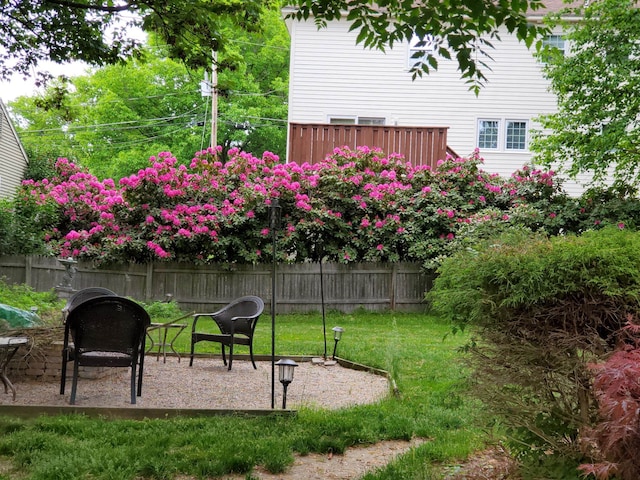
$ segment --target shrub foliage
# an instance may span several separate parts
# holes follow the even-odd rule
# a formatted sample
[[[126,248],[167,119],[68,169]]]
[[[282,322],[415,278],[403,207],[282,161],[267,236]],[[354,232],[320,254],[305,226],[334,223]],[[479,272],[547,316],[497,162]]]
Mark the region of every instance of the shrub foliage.
[[[451,319],[457,328],[477,327],[478,338],[469,348],[471,361],[477,374],[477,393],[495,411],[503,415],[515,440],[514,448],[542,463],[555,454],[579,460],[593,452],[580,448],[580,440],[586,439],[598,421],[598,399],[603,400],[602,394],[594,395],[589,364],[603,362],[620,344],[628,344],[628,321],[637,321],[640,314],[640,234],[616,226],[579,235],[548,237],[538,234],[511,232],[485,243],[483,247],[460,252],[443,262],[430,297],[434,308]]]
[[[189,166],[179,165],[167,151],[151,158],[148,167],[118,183],[108,179],[102,181],[66,159],[58,159],[52,178],[25,181],[16,201],[14,224],[28,227],[11,229],[30,235],[27,239],[16,236],[14,244],[24,253],[47,251],[53,254],[104,262],[144,262],[161,259],[204,263],[227,262],[250,263],[271,262],[269,206],[276,197],[282,209],[282,226],[277,233],[279,260],[299,262],[324,258],[345,263],[364,261],[419,261],[429,268],[454,251],[497,230],[516,226],[553,233],[598,227],[610,221],[626,221],[623,210],[610,220],[595,197],[586,207],[565,194],[553,173],[524,167],[507,179],[482,171],[482,159],[476,154],[466,159],[447,158],[435,168],[414,167],[398,156],[359,146],[358,150],[337,149],[323,161],[314,165],[279,162],[277,157],[267,152],[260,158],[232,149],[228,161],[222,162],[216,148],[198,152]],[[2,252],[11,252],[12,245],[1,244]]]

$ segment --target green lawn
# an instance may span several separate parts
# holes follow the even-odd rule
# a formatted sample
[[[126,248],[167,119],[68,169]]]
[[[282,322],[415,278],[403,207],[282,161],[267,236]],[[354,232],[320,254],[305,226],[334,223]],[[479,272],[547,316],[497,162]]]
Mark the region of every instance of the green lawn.
[[[172,479],[179,475],[210,478],[232,472],[245,474],[250,480],[253,465],[263,465],[272,472],[282,472],[292,463],[294,453],[325,452],[342,452],[349,446],[389,439],[408,439],[416,435],[430,440],[383,469],[365,476],[365,480],[437,479],[440,466],[456,462],[484,446],[490,435],[481,427],[481,409],[468,393],[465,371],[460,365],[458,348],[469,339],[466,335],[448,335],[449,325],[427,315],[390,313],[378,314],[360,312],[349,314],[327,313],[328,353],[333,349],[331,326],[339,325],[346,330],[337,350],[340,357],[390,371],[401,393],[375,404],[333,411],[302,409],[296,416],[252,418],[233,416],[207,418],[133,421],[96,419],[79,416],[42,417],[31,421],[0,416],[0,473],[0,479],[103,479],[107,480]],[[319,314],[277,316],[276,349],[278,355],[321,355],[324,351],[322,320]],[[269,354],[271,349],[271,317],[265,313],[258,324],[255,342],[255,354]],[[188,352],[189,329],[177,341],[179,351]],[[247,348],[237,347],[236,353],[247,353]],[[210,349],[219,353],[219,346]],[[7,472],[6,465],[15,469]]]

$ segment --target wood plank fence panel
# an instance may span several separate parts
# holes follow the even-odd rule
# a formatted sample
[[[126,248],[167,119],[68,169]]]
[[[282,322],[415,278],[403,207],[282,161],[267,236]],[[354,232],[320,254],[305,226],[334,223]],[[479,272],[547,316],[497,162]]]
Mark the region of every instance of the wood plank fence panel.
[[[362,146],[377,147],[382,149],[386,154],[397,153],[404,155],[405,159],[415,166],[422,165],[435,166],[438,160],[446,158],[447,152],[447,127],[429,127],[374,125],[303,124],[290,123],[288,161],[294,161],[301,164],[306,162],[312,164],[320,162],[337,147],[347,146],[352,149]]]
[[[148,265],[133,264],[96,268],[89,262],[79,262],[71,286],[76,290],[92,286],[103,286],[119,294],[143,301],[164,301],[169,293],[185,310],[212,311],[242,295],[257,295],[264,299],[269,311],[272,295],[272,265],[217,265],[197,266],[179,263],[155,263]],[[431,277],[420,270],[420,264],[409,263],[391,264],[368,263],[348,265],[329,263],[323,265],[323,277],[325,309],[346,312],[362,308],[373,311],[395,310],[402,311],[426,311],[424,296],[431,283]],[[277,265],[276,304],[277,313],[312,312],[321,310],[320,267],[318,263]],[[66,269],[54,258],[34,256],[0,256],[0,275],[9,283],[26,283],[38,291],[47,291],[61,286]]]

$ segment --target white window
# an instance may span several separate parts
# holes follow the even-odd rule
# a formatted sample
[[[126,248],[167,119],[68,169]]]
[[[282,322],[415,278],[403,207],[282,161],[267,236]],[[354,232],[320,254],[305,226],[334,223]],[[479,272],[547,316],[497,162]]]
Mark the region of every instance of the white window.
[[[485,149],[498,149],[499,133],[499,128],[500,120],[478,120],[478,148],[482,150]]]
[[[381,117],[358,117],[358,119],[357,123],[361,125],[385,125],[385,118]]]
[[[528,148],[528,120],[478,119],[477,145],[480,150],[487,150],[526,151]]]
[[[566,54],[565,41],[563,35],[553,34],[547,36],[543,41],[543,48],[539,56],[540,61],[544,63],[550,63],[554,56],[562,57]]]
[[[376,117],[342,116],[329,116],[329,124],[341,124],[352,125],[356,124],[361,125],[385,125],[387,120],[383,117]]]
[[[505,150],[526,150],[527,146],[527,138],[528,126],[526,121],[514,120],[506,120],[506,131]]]
[[[427,54],[434,54],[437,49],[438,40],[435,36],[428,34],[421,39],[416,35],[413,36],[409,44],[408,59],[408,68],[411,69],[426,61]]]
[[[339,117],[330,117],[329,119],[329,123],[332,124],[344,124],[349,125],[356,124],[356,117],[346,117],[343,116]]]

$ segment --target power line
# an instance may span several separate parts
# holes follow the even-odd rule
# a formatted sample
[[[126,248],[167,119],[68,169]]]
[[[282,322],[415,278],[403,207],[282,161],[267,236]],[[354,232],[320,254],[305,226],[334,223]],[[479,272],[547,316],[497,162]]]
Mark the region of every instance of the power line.
[[[143,122],[158,122],[174,120],[191,116],[195,111],[202,107],[199,105],[183,114],[163,117],[116,122],[100,124],[84,125],[76,125],[78,126],[71,125],[67,127],[66,131],[74,131],[116,126],[123,125],[130,125]],[[62,130],[62,126],[61,128],[56,128],[32,130],[22,130],[19,134],[33,134],[51,132],[56,132]],[[150,125],[140,125],[136,127],[126,127],[129,128],[142,128]]]

